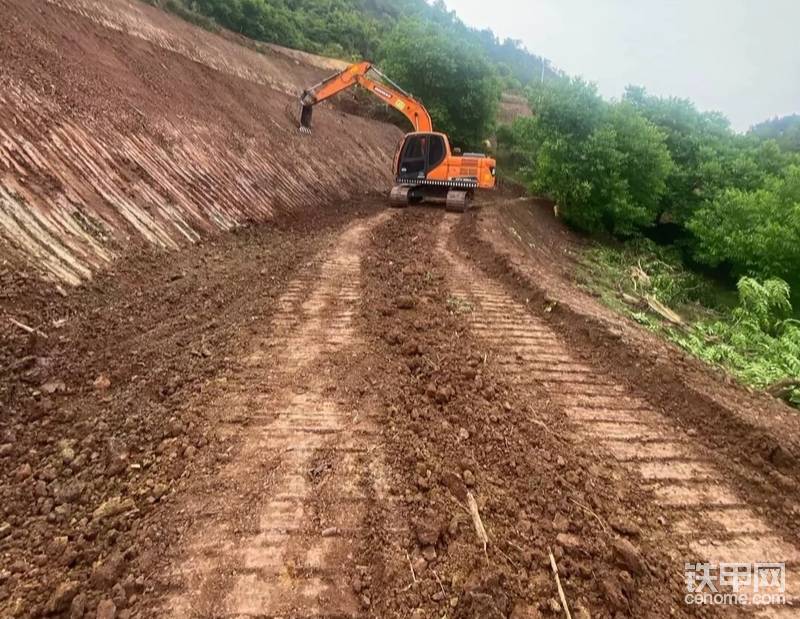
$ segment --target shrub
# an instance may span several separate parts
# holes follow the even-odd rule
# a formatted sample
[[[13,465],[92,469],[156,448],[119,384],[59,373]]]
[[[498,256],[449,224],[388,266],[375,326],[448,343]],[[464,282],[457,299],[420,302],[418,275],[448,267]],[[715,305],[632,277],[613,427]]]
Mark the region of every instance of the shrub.
[[[694,234],[696,242],[694,251],[697,259],[709,265],[729,264],[736,275],[754,275],[760,277],[778,276],[796,285],[800,276],[800,178],[800,167],[791,165],[782,178],[770,177],[761,189],[750,191],[735,189],[725,189],[713,200],[704,204],[689,220],[688,227]]]
[[[577,78],[550,83],[533,90],[530,103],[536,111],[536,117],[515,122],[515,142],[526,144],[532,154],[531,161],[525,174],[532,191],[546,194],[555,199],[565,220],[579,228],[590,232],[607,231],[620,235],[631,235],[655,222],[658,212],[660,198],[666,188],[665,182],[672,166],[662,133],[628,103],[604,103],[594,86]]]

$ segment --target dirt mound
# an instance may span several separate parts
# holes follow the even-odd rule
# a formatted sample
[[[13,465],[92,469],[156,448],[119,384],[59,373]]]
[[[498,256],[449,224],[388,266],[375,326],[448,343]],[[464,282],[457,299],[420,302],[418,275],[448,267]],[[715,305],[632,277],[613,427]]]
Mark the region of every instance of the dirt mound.
[[[468,618],[536,617],[562,612],[548,554],[553,551],[574,613],[600,609],[637,616],[671,614],[680,599],[682,582],[655,539],[635,539],[639,527],[657,529],[657,513],[646,508],[637,485],[622,480],[604,463],[572,445],[569,422],[540,395],[515,389],[494,351],[476,337],[466,318],[475,309],[453,294],[437,246],[450,235],[439,224],[442,214],[429,211],[410,212],[392,220],[375,238],[368,260],[363,315],[364,329],[373,335],[382,361],[370,375],[384,393],[385,427],[383,444],[396,476],[394,486],[405,503],[405,518],[411,525],[411,536],[404,551],[380,542],[363,549],[369,564],[384,566],[371,580],[372,609],[381,617],[411,617],[448,616]],[[489,536],[485,551],[468,506],[473,496],[480,519]],[[618,540],[608,522],[614,523],[634,540]]]
[[[122,0],[38,3],[10,0],[3,3],[3,19],[0,29],[0,161],[0,233],[4,270],[26,270],[74,285],[131,249],[146,243],[173,250],[208,233],[274,217],[278,213],[313,204],[319,205],[389,188],[390,159],[401,132],[389,126],[321,108],[312,138],[296,132],[296,94],[329,72],[266,48],[260,53],[194,27],[154,7]]]

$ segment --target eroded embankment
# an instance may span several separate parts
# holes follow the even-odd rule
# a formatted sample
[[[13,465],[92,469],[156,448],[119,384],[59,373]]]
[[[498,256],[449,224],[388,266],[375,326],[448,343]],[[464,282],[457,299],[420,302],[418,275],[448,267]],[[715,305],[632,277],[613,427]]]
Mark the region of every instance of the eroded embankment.
[[[277,212],[315,203],[322,204],[388,188],[390,157],[400,132],[393,127],[323,109],[318,114],[312,139],[295,131],[295,94],[330,72],[266,49],[261,54],[220,36],[197,29],[153,7],[123,0],[67,2],[2,0],[0,32],[0,236],[0,256],[8,265],[0,275],[6,290],[17,280],[13,271],[23,269],[74,285],[137,245],[148,244],[175,249],[207,233],[273,217]]]

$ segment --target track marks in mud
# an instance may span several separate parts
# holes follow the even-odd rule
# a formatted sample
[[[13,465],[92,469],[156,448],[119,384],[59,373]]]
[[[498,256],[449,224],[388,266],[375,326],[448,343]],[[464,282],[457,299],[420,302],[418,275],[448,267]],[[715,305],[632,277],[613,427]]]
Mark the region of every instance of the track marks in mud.
[[[630,393],[601,368],[582,363],[546,323],[532,315],[525,306],[515,301],[502,286],[471,266],[446,246],[455,222],[449,219],[442,222],[439,249],[451,268],[451,286],[458,303],[472,309],[467,315],[472,330],[492,347],[505,374],[519,388],[543,391],[565,412],[586,445],[597,445],[628,471],[640,477],[653,494],[655,504],[667,515],[668,525],[692,555],[685,560],[744,563],[785,561],[787,565],[786,589],[788,601],[796,603],[800,587],[797,578],[800,555],[794,545],[780,536],[760,514],[758,509],[745,503],[723,479],[723,474],[704,453],[703,448],[643,400]],[[760,610],[765,616],[793,616],[797,608],[774,607]],[[683,566],[676,563],[675,570],[682,570]]]
[[[241,448],[221,473],[218,508],[210,518],[202,519],[199,496],[197,525],[190,535],[181,567],[176,575],[182,589],[168,602],[169,616],[257,617],[356,617],[368,603],[352,591],[345,565],[352,565],[361,538],[370,499],[382,494],[380,454],[371,449],[377,432],[371,410],[352,411],[336,388],[351,355],[357,354],[358,340],[354,332],[353,315],[360,297],[360,246],[368,233],[388,217],[388,213],[349,226],[324,258],[318,278],[306,273],[290,284],[280,300],[269,336],[257,340],[244,365],[246,369],[229,397],[217,404],[229,411],[228,433],[242,437]]]

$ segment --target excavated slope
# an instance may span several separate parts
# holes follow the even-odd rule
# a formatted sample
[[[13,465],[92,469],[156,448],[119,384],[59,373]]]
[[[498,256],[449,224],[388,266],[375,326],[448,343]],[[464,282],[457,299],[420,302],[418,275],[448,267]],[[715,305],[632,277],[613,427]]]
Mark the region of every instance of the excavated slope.
[[[295,130],[296,93],[330,73],[336,62],[287,52],[276,47],[248,45],[232,36],[209,33],[145,3],[123,0],[0,0],[0,169],[0,258],[9,270],[30,271],[49,279],[76,285],[133,248],[149,244],[173,250],[208,233],[275,218],[281,212],[388,189],[391,156],[401,132],[391,126],[327,109],[317,110],[314,136],[302,136]]]

